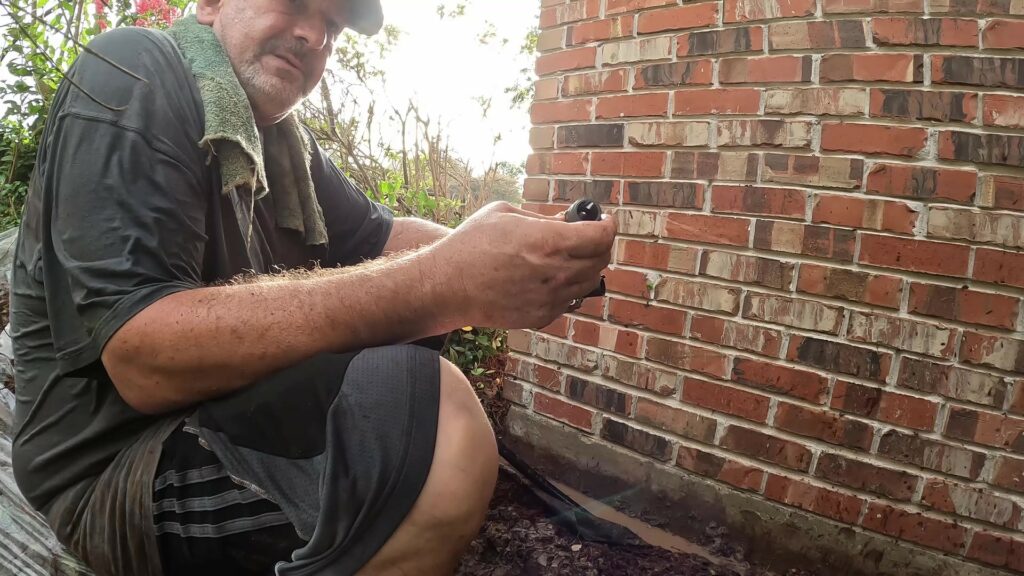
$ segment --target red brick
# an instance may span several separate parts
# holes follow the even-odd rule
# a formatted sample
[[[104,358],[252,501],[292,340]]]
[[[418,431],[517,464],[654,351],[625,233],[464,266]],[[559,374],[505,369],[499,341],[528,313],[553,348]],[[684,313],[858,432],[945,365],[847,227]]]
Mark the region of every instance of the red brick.
[[[676,4],[676,0],[607,0],[606,7],[606,14],[609,15],[631,12],[667,5]]]
[[[973,278],[977,280],[1018,287],[1024,287],[1024,253],[1003,251],[985,248],[977,248],[976,253]]]
[[[732,380],[741,384],[799,398],[813,403],[820,404],[824,402],[827,392],[827,378],[818,374],[777,364],[744,358],[735,358],[732,374]]]
[[[899,308],[902,294],[902,280],[897,277],[831,267],[808,263],[802,263],[800,268],[797,289],[800,292],[871,304],[894,309]]]
[[[810,255],[852,263],[855,244],[855,232],[850,230],[779,221],[757,220],[753,244],[756,249]]]
[[[981,189],[978,201],[978,206],[1007,210],[1024,211],[1024,178],[998,175],[985,175],[982,179]],[[1024,107],[1024,99],[1020,104]]]
[[[1008,403],[1007,410],[1013,413],[1024,415],[1024,379],[1018,379],[1013,381],[1013,392]]]
[[[811,58],[807,56],[797,56],[784,55],[780,56],[767,56],[751,58],[724,58],[719,61],[719,81],[723,84],[746,83],[768,83],[809,82],[811,78]]]
[[[937,403],[918,397],[895,393],[884,389],[838,380],[835,385],[831,403],[831,408],[892,424],[925,431],[934,430],[939,407]]]
[[[952,358],[956,350],[955,344],[959,331],[954,328],[892,316],[854,311],[849,316],[847,332],[847,340],[869,343],[948,359]]]
[[[503,380],[501,388],[501,398],[519,405],[527,406],[529,402],[530,394],[524,385],[513,380]]]
[[[970,370],[946,364],[940,364],[908,357],[903,357],[898,384],[899,386],[931,394],[937,394],[950,398],[997,408],[1002,408],[1007,394],[1007,385],[1003,379],[994,375]]]
[[[919,82],[923,79],[922,59],[921,55],[889,53],[868,53],[864,54],[825,54],[820,63],[820,72],[821,82],[871,81],[882,82]]]
[[[967,557],[987,564],[999,567],[1005,567],[1018,572],[1024,572],[1024,540],[1015,539],[1005,536],[983,531],[977,531],[973,538],[967,552]]]
[[[795,264],[771,259],[714,250],[706,250],[703,255],[700,272],[704,275],[746,283],[756,284],[782,290],[788,290],[794,274]]]
[[[804,219],[807,199],[807,193],[800,189],[757,186],[714,184],[712,188],[712,212],[776,216],[783,218],[791,218]]]
[[[840,373],[881,382],[885,381],[891,368],[892,354],[842,343],[815,338],[793,335],[786,356],[788,360],[824,370]]]
[[[747,246],[749,242],[751,221],[747,219],[688,213],[667,213],[665,220],[664,237],[703,243],[731,245],[736,246]]]
[[[633,16],[623,16],[576,24],[569,27],[568,37],[571,45],[587,44],[593,42],[632,36],[633,32]]]
[[[640,422],[683,437],[706,443],[711,443],[716,435],[717,421],[712,418],[642,398],[638,398],[635,419]]]
[[[960,352],[960,361],[972,364],[988,366],[1008,371],[1024,373],[1024,340],[1015,339],[994,335],[986,335],[966,330]]]
[[[1005,449],[1024,454],[1024,419],[956,406],[951,406],[946,426],[945,435],[952,438]]]
[[[1013,20],[994,19],[988,21],[985,26],[983,32],[983,41],[985,49],[1015,49],[1024,48],[1024,22]]]
[[[895,461],[920,467],[971,480],[976,480],[980,477],[987,457],[985,453],[971,450],[950,444],[940,442],[917,435],[908,434],[892,428],[883,435],[877,451],[880,455]]]
[[[843,322],[844,311],[841,307],[824,304],[813,300],[799,299],[779,295],[769,294],[748,293],[742,310],[744,318],[832,334],[838,334]]]
[[[527,201],[542,202],[547,202],[550,197],[550,180],[539,178],[527,178],[524,183],[523,195],[523,199]]]
[[[813,15],[815,11],[815,0],[724,0],[724,22],[729,23],[743,21],[789,18]]]
[[[829,195],[821,194],[816,197],[812,214],[812,222],[848,227],[912,234],[917,224],[919,213],[910,206],[901,202],[893,202],[840,195]]]
[[[563,71],[590,68],[595,67],[597,58],[597,50],[594,46],[561,51],[553,53],[540,55],[537,59],[535,69],[537,76],[543,76]]]
[[[735,315],[739,310],[741,293],[740,289],[704,282],[666,277],[660,280],[654,290],[655,299],[687,307],[726,313]]]
[[[777,356],[780,351],[782,336],[781,332],[752,325],[710,316],[694,315],[690,329],[690,337],[701,341],[749,351],[768,356]]]
[[[878,163],[873,166],[868,176],[866,191],[871,194],[904,197],[925,200],[938,200],[964,204],[973,202],[977,180],[977,173],[973,171],[945,169],[895,164]]]
[[[757,154],[745,152],[722,152],[704,151],[700,152],[678,151],[673,153],[671,169],[671,177],[678,179],[743,180],[749,181],[757,178],[758,168],[760,159]]]
[[[703,85],[712,85],[713,73],[713,62],[710,58],[683,62],[670,62],[637,67],[634,82],[634,89],[638,89],[654,87],[669,87]]]
[[[720,352],[712,349],[677,341],[663,339],[652,336],[648,338],[645,358],[653,361],[684,370],[690,370],[711,376],[724,379],[727,374],[728,357]]]
[[[641,362],[635,362],[608,354],[603,354],[601,361],[601,372],[604,376],[626,385],[651,392],[661,396],[674,396],[678,389],[679,375],[674,372],[658,369]]]
[[[688,274],[695,274],[698,266],[698,249],[691,247],[680,246],[627,239],[620,239],[615,262],[659,270],[678,272]]]
[[[561,95],[567,97],[613,92],[621,92],[627,89],[628,74],[629,70],[625,68],[618,69],[566,75],[562,80]]]
[[[871,447],[874,431],[870,425],[860,421],[838,415],[826,410],[814,410],[780,401],[773,423],[774,427],[795,434],[819,439],[829,443],[867,452]]]
[[[676,465],[684,469],[706,477],[721,481],[740,489],[755,491],[759,491],[765,475],[764,471],[728,458],[701,450],[684,446],[680,446],[677,457]]]
[[[676,42],[678,47],[677,56],[681,58],[703,55],[716,55],[746,52],[762,52],[764,44],[764,28],[759,26],[753,26],[744,28],[733,28],[685,33],[677,37]]]
[[[668,116],[669,93],[650,93],[621,96],[612,96],[602,97],[597,100],[596,117],[601,119],[631,117],[658,116]]]
[[[705,2],[700,3],[639,13],[637,24],[637,33],[643,34],[704,27],[716,24],[718,17],[718,2]]]
[[[761,90],[754,88],[710,88],[708,89],[693,89],[677,91],[675,97],[674,114],[682,116],[691,115],[758,114]]]
[[[666,154],[662,152],[594,152],[591,159],[591,174],[597,175],[646,177],[659,177],[663,175],[666,158]]]
[[[823,0],[823,13],[828,14],[861,13],[880,13],[903,12],[924,13],[924,0]]]
[[[588,98],[583,100],[575,100],[552,102],[535,102],[531,107],[531,121],[536,124],[559,122],[586,121],[590,119],[591,114],[591,102]]]
[[[972,122],[977,118],[978,104],[978,94],[947,91],[884,89],[872,89],[870,95],[870,113],[871,117],[895,118],[909,120],[931,120],[943,122]]]
[[[997,456],[994,473],[991,484],[1017,492],[1024,492],[1024,459],[1020,459],[1007,456]]]
[[[580,153],[557,152],[553,153],[538,153],[530,155],[527,160],[526,170],[528,175],[556,174],[579,175],[586,174],[589,157],[589,153]]]
[[[953,514],[1002,526],[1015,530],[1022,518],[1022,508],[1012,500],[993,494],[988,490],[969,487],[964,485],[933,478],[926,483],[922,496],[922,502],[935,509],[949,514]]]
[[[821,143],[822,150],[854,152],[869,154],[884,154],[902,156],[915,156],[923,150],[927,142],[927,132],[924,128],[887,126],[868,124],[842,123],[824,123],[822,126]]]
[[[673,447],[671,442],[666,438],[633,427],[621,422],[605,417],[602,422],[601,433],[602,438],[630,449],[644,455],[666,463],[671,457]]]
[[[766,498],[786,504],[848,524],[856,524],[864,505],[864,500],[858,497],[820,487],[801,481],[780,476],[773,474],[769,474],[764,493]]]
[[[918,477],[903,471],[880,467],[870,463],[853,459],[834,453],[824,452],[820,456],[815,469],[815,475],[832,483],[866,491],[896,500],[909,501],[913,498],[919,481]]]
[[[1016,327],[1020,308],[1020,299],[1002,294],[985,292],[964,288],[926,284],[915,282],[911,284],[911,292],[908,311],[925,315],[1012,330]]]
[[[985,125],[1020,129],[1024,127],[1024,96],[1019,96],[1003,94],[985,94],[984,101],[983,121]]]
[[[608,324],[599,324],[580,319],[574,319],[572,326],[572,341],[588,346],[592,346],[637,358],[640,357],[640,351],[642,347],[642,335],[634,331],[622,329]]]
[[[946,521],[890,506],[879,502],[870,502],[862,523],[865,528],[904,540],[950,553],[959,552],[965,544],[968,530],[962,526]]]
[[[742,389],[730,387],[694,378],[685,378],[683,386],[682,401],[688,404],[762,423],[766,422],[770,401],[769,397],[747,391]]]
[[[687,316],[684,311],[619,299],[609,299],[608,319],[612,321],[627,327],[638,327],[674,335],[682,335]]]
[[[547,326],[540,329],[540,331],[557,337],[566,338],[568,335],[569,319],[563,315]]]
[[[722,447],[756,459],[773,463],[783,467],[804,472],[809,470],[811,457],[811,453],[808,448],[799,443],[768,435],[758,431],[730,424],[720,443]]]
[[[947,276],[966,277],[967,273],[970,248],[965,245],[927,241],[869,234],[863,234],[861,238],[861,250],[858,262],[889,268],[914,271]]]
[[[967,19],[939,18],[904,18],[875,18],[871,20],[874,42],[878,45],[927,45],[950,46],[977,47],[979,39],[977,20]]]
[[[565,211],[566,206],[562,205],[546,204],[541,204],[529,202],[524,202],[521,207],[525,211],[548,216],[555,216]],[[527,168],[528,174],[530,169],[529,159],[528,161]]]
[[[533,406],[535,411],[585,431],[592,432],[593,428],[592,424],[594,412],[588,409],[542,393],[535,393]]]

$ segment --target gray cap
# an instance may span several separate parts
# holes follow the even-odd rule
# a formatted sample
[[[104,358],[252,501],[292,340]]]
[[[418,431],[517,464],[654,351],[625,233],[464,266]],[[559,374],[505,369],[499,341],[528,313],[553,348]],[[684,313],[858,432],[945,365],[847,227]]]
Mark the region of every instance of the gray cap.
[[[364,35],[371,36],[379,32],[383,25],[383,15],[380,0],[349,0],[351,12],[350,28]]]

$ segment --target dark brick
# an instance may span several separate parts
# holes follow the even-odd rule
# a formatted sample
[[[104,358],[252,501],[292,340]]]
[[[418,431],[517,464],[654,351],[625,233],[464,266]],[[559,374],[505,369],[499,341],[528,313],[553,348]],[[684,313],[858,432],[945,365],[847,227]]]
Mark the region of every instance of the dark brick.
[[[815,475],[834,483],[866,491],[897,500],[910,501],[913,497],[920,478],[911,474],[893,469],[883,468],[866,462],[855,460],[836,454],[826,452],[820,455],[815,471]]]
[[[873,438],[873,428],[864,422],[840,416],[830,411],[814,410],[791,404],[780,403],[774,419],[774,427],[796,434],[817,438],[829,443],[866,451],[870,449]]]
[[[974,171],[941,169],[895,164],[878,163],[869,172],[866,189],[868,193],[928,200],[935,199],[963,204],[973,203],[978,175]]]
[[[985,57],[962,55],[935,55],[932,59],[932,82],[943,84],[964,84],[991,87],[1024,88],[1024,61],[1018,58],[1007,58]]]
[[[826,370],[879,381],[884,381],[890,371],[891,355],[842,343],[801,336],[793,336],[788,354],[788,359]]]
[[[566,395],[570,398],[582,403],[610,412],[626,416],[631,411],[633,396],[591,381],[568,375],[567,378]]]
[[[707,60],[696,60],[692,61],[650,65],[637,69],[637,87],[676,86],[688,85],[693,83],[710,84],[711,76],[711,63]]]
[[[694,32],[680,36],[678,56],[682,57],[754,51],[761,51],[763,47],[763,29],[758,27],[750,28],[734,28],[718,30]]]
[[[639,204],[653,206],[683,208],[699,209],[703,206],[704,190],[704,184],[688,182],[626,182],[624,202],[628,204]]]
[[[604,417],[600,436],[607,440],[663,462],[667,462],[671,458],[672,450],[672,445],[667,439],[630,426],[624,423]]]
[[[883,435],[878,449],[878,453],[895,461],[917,466],[972,480],[978,480],[987,458],[985,454],[894,430],[890,430]]]
[[[757,459],[774,463],[784,467],[805,472],[809,470],[811,458],[811,451],[804,446],[794,442],[772,436],[753,430],[732,425],[727,429],[720,446]]]
[[[759,159],[756,154],[734,153],[728,157],[716,152],[686,152],[675,152],[672,159],[671,172],[672,178],[687,179],[706,179],[753,180],[757,178]]]
[[[871,91],[870,112],[871,117],[885,117],[918,120],[952,121],[971,122],[977,117],[977,95],[956,92],[888,89],[876,89]]]
[[[609,180],[556,180],[554,201],[573,202],[582,198],[587,198],[602,203],[610,202],[618,186],[618,182]]]
[[[952,365],[940,364],[908,357],[903,357],[898,385],[907,388],[923,392],[939,394],[946,397],[998,408],[1003,406],[1007,392],[1007,385],[1005,380],[995,375],[963,369]]]
[[[755,224],[754,247],[760,250],[776,251],[809,255],[849,262],[853,261],[856,237],[856,232],[852,230],[779,221],[758,219]]]
[[[995,472],[991,483],[997,486],[1018,492],[1024,492],[1024,459],[1019,459],[1006,456],[999,456],[996,461]]]
[[[894,537],[951,553],[960,551],[964,545],[967,535],[967,528],[948,521],[929,517],[907,510],[899,509],[877,502],[871,502],[862,522],[865,528]]]
[[[556,140],[558,148],[585,147],[622,147],[624,143],[624,124],[587,124],[582,125],[559,126],[557,129]]]
[[[1000,134],[978,134],[955,131],[945,131],[940,134],[939,143],[939,158],[978,163],[996,164],[1018,167],[1024,164],[1024,136]]]

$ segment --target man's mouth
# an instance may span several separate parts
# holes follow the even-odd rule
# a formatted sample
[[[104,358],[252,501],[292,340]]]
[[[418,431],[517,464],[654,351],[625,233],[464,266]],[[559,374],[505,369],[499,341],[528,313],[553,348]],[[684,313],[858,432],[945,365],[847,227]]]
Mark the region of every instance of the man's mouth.
[[[289,54],[273,53],[272,55],[279,59],[297,71],[298,73],[303,74],[303,70],[300,63],[298,59],[293,56]]]

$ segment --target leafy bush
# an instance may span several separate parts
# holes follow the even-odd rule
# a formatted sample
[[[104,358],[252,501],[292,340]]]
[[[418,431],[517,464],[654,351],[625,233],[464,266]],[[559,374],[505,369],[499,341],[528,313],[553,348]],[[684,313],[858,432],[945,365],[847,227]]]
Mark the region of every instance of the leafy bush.
[[[450,336],[444,356],[475,381],[492,378],[499,370],[498,362],[507,352],[507,332],[503,330],[484,328],[465,327]]]

